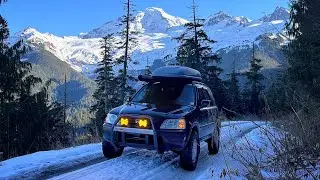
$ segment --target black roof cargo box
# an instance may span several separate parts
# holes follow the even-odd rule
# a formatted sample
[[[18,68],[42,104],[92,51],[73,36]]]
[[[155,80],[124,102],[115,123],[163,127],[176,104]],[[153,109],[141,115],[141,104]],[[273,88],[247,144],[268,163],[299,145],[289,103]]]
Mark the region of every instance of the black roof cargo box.
[[[141,75],[138,77],[140,81],[144,81],[149,82],[153,81],[170,80],[180,80],[195,81],[199,81],[201,82],[202,80],[200,72],[194,69],[186,67],[180,66],[167,66],[156,69],[151,76],[145,75]]]

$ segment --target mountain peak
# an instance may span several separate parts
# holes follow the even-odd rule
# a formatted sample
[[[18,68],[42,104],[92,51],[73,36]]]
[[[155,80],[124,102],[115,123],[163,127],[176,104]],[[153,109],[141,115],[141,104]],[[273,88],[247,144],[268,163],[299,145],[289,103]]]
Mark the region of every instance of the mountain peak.
[[[233,18],[231,16],[227,14],[224,11],[220,11],[216,13],[215,14],[208,17],[208,19],[207,19],[205,24],[208,26],[212,26],[219,23],[220,22],[225,21],[229,21]]]
[[[28,27],[26,28],[21,31],[16,33],[16,36],[22,37],[27,39],[33,36],[40,36],[41,34],[39,31],[34,28],[30,27]]]
[[[214,16],[229,16],[227,13],[221,10],[217,12]]]
[[[22,29],[22,33],[27,33],[25,34],[34,33],[38,33],[40,32],[35,29],[36,28],[29,27],[25,28],[23,31]]]
[[[154,7],[148,7],[143,11],[139,11],[135,16],[135,20],[134,22],[130,24],[130,29],[134,31],[150,33],[165,33],[168,29],[173,27],[182,26],[188,22],[188,21],[184,19],[179,17],[173,16],[165,12],[162,8]],[[119,29],[118,25],[120,24],[121,19],[116,19],[118,20],[111,21],[106,23],[100,27],[95,29],[84,35],[80,35],[80,37],[85,38],[95,38],[102,37],[109,33],[115,33],[120,30]]]
[[[207,26],[211,26],[215,25],[219,23],[222,23],[226,25],[226,26],[230,26],[235,24],[239,24],[244,26],[245,25],[252,21],[251,20],[243,16],[234,17],[228,14],[223,11],[219,11],[213,15],[209,16],[207,20],[206,19],[206,24]]]
[[[143,18],[142,16],[140,22],[145,31],[150,32],[163,32],[167,30],[169,28],[178,26],[182,26],[188,22],[188,21],[184,19],[179,17],[173,16],[165,12],[162,8],[154,7],[149,7],[148,9],[147,7],[143,13]]]
[[[157,7],[149,7],[145,9],[145,12],[149,12],[147,11],[152,12],[159,12],[164,14],[168,14],[161,8]]]
[[[270,13],[272,14],[266,15],[260,19],[260,21],[267,22],[269,22],[277,20],[284,20],[284,21],[289,19],[290,15],[290,13],[287,8],[277,6],[274,11],[274,12]]]
[[[289,13],[289,10],[283,7],[279,6],[277,6],[275,10],[275,12],[280,11]]]

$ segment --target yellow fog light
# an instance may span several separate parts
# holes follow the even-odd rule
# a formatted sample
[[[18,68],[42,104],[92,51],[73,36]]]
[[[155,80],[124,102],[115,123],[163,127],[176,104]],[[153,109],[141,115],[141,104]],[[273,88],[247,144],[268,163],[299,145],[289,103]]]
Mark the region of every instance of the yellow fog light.
[[[179,119],[178,124],[179,129],[185,129],[185,120],[183,119]]]
[[[128,118],[121,118],[120,121],[120,125],[123,126],[128,126],[129,122]]]
[[[148,126],[148,120],[144,119],[139,119],[138,122],[138,126],[141,128],[147,128]]]

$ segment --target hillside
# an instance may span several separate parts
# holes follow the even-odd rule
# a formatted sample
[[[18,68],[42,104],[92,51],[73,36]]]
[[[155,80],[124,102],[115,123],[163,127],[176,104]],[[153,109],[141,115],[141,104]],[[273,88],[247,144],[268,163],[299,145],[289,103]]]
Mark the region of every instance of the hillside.
[[[89,113],[87,108],[93,104],[94,100],[92,99],[92,95],[94,91],[96,86],[95,82],[87,77],[71,68],[68,64],[62,61],[56,57],[51,53],[41,48],[35,49],[24,57],[24,59],[32,64],[32,73],[36,76],[41,78],[44,84],[48,79],[52,81],[50,88],[51,96],[52,99],[64,103],[64,92],[65,90],[64,77],[66,74],[67,81],[66,85],[67,91],[67,105],[69,108],[69,120],[75,121],[79,125],[83,124],[88,122]],[[77,116],[81,116],[82,113],[82,118],[78,118]]]

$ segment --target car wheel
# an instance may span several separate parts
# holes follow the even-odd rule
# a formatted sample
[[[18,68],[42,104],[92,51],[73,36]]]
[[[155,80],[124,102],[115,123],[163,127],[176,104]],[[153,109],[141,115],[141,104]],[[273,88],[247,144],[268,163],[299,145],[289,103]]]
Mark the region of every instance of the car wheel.
[[[220,129],[217,128],[212,134],[212,137],[209,139],[208,144],[208,148],[209,154],[213,155],[218,153],[220,145]]]
[[[200,151],[200,142],[198,134],[196,131],[192,132],[192,133],[188,143],[185,149],[181,152],[180,157],[180,164],[183,169],[190,171],[192,171],[196,169],[197,164]]]
[[[119,148],[115,148],[111,143],[107,141],[103,141],[102,146],[102,150],[105,157],[111,159],[111,158],[115,158],[121,156],[123,152],[124,148],[123,147]]]

